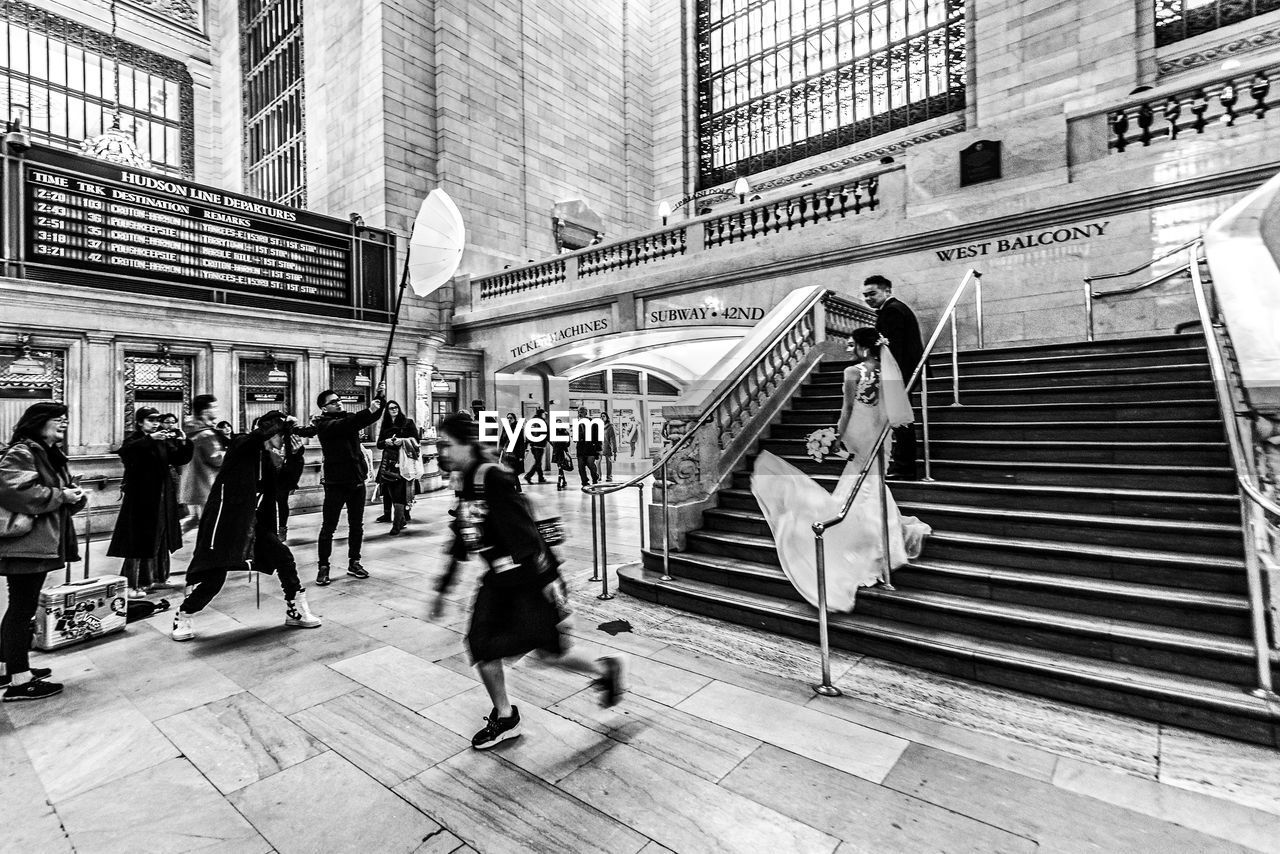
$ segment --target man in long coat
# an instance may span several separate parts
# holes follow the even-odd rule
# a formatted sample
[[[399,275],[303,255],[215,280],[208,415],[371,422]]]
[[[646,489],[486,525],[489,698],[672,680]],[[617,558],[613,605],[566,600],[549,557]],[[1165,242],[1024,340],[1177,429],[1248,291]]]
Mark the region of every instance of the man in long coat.
[[[128,578],[131,598],[143,598],[149,588],[168,582],[170,554],[182,547],[176,490],[171,467],[188,463],[192,455],[192,446],[179,431],[162,430],[159,410],[144,406],[135,412],[136,430],[127,437],[117,452],[124,464],[123,498],[108,552],[109,556],[124,558],[123,574]]]
[[[902,374],[904,382],[909,381],[923,355],[923,346],[918,321],[911,308],[893,295],[891,281],[882,275],[871,275],[864,281],[863,290],[864,299],[877,313],[876,330],[888,340],[890,350]],[[909,424],[893,429],[893,445],[891,462],[887,477],[908,480],[916,480],[916,438],[914,425]]]
[[[278,502],[282,482],[297,476],[287,468],[302,465],[301,455],[294,455],[277,470],[270,453],[292,440],[291,430],[296,420],[275,409],[258,418],[253,431],[234,438],[225,455],[201,520],[194,556],[187,570],[187,582],[195,585],[175,614],[172,637],[176,642],[194,639],[192,616],[204,608],[221,589],[230,571],[250,569],[267,574],[277,573],[286,599],[286,627],[317,628],[322,622],[310,611],[291,550],[279,539],[280,524]]]

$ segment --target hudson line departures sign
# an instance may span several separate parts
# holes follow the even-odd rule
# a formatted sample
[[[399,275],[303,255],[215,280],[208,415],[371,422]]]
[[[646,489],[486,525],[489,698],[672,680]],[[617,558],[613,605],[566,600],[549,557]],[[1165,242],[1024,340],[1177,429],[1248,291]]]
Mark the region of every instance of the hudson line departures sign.
[[[228,193],[217,189],[40,147],[30,150],[24,166],[24,258],[30,278],[53,279],[128,291],[137,280],[202,286],[203,293],[175,293],[210,300],[208,289],[251,296],[283,298],[275,305],[292,311],[334,313],[318,306],[357,306],[377,311],[386,310],[393,242],[386,232],[361,228],[362,239],[357,239],[349,222]],[[361,252],[384,255],[357,263],[357,243]],[[117,274],[125,279],[84,277],[94,272]],[[356,270],[379,281],[356,283]]]

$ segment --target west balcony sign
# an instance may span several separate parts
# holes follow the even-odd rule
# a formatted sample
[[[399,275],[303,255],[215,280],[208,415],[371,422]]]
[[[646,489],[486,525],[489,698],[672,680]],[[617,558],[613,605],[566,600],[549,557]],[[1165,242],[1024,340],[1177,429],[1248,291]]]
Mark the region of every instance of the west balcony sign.
[[[965,260],[1069,242],[1087,240],[1104,236],[1110,220],[1079,225],[1059,227],[1003,237],[992,240],[955,246],[945,249],[935,250],[939,261],[946,262]]]

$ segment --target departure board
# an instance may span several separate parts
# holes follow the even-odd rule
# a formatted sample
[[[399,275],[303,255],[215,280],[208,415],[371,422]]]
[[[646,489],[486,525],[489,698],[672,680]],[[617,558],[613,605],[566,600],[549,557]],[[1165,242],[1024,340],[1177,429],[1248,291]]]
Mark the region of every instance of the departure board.
[[[46,149],[33,150],[24,167],[25,261],[34,266],[93,272],[299,301],[297,310],[307,311],[306,304],[352,305],[355,245],[351,223],[224,192],[213,188]]]

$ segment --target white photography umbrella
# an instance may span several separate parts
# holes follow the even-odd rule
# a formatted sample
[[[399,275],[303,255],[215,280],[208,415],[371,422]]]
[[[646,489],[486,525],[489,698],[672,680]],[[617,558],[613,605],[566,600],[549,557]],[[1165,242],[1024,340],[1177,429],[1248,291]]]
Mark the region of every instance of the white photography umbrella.
[[[423,201],[413,227],[408,260],[410,285],[418,296],[427,296],[451,279],[460,264],[465,242],[465,228],[461,214],[449,195],[442,189],[437,188]]]
[[[392,325],[383,361],[382,377],[384,381],[406,286],[411,285],[416,295],[425,297],[437,290],[450,280],[460,264],[465,244],[465,226],[459,210],[445,191],[438,188],[431,191],[421,205],[412,230],[404,271],[397,296]]]

